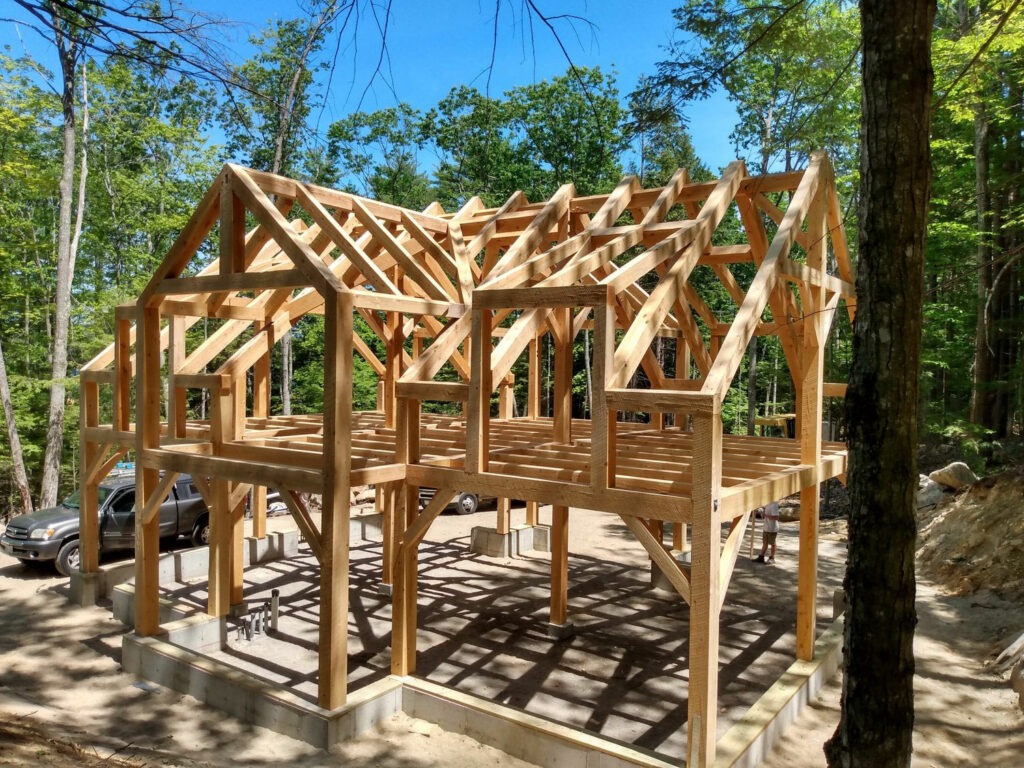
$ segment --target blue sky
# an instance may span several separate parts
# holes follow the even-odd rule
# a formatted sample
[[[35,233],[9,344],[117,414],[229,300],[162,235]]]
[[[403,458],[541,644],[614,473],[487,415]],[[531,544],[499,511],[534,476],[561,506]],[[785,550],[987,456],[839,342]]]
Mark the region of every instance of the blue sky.
[[[535,18],[532,31],[523,22],[524,0],[460,0],[422,1],[392,0],[384,74],[367,87],[380,55],[380,35],[367,11],[360,16],[358,33],[344,36],[350,42],[340,54],[319,126],[321,132],[333,121],[356,109],[373,110],[404,101],[421,110],[429,109],[454,86],[468,84],[496,96],[513,87],[564,74],[568,61],[549,30]],[[624,99],[641,75],[653,73],[674,30],[671,12],[679,0],[610,1],[606,0],[535,0],[538,7],[549,15],[571,14],[585,18],[591,23],[556,21],[559,34],[574,64],[617,72],[617,84]],[[269,20],[300,15],[299,4],[270,0],[188,0],[184,3],[239,22],[224,34],[224,44],[240,61],[252,53],[247,38],[263,29]],[[689,107],[689,126],[698,155],[712,168],[721,168],[735,156],[728,137],[736,120],[734,109],[722,95]],[[16,30],[11,22],[0,23],[0,44],[11,44],[15,55],[23,48],[49,66],[53,50],[28,29]],[[498,44],[488,86],[488,70],[492,55],[496,6],[498,10]],[[11,3],[1,17],[21,13]]]

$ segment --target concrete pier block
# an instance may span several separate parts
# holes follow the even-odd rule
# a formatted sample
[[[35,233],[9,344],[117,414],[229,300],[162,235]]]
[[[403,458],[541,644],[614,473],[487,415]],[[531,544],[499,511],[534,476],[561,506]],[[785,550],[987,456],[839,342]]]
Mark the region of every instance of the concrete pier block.
[[[494,527],[474,526],[471,531],[470,549],[473,553],[493,557],[517,557],[528,551],[550,551],[549,527],[545,526],[518,525],[512,527],[509,533],[500,535]]]
[[[570,620],[562,624],[557,624],[549,623],[547,627],[547,636],[551,639],[557,641],[561,641],[572,637],[575,633],[575,629],[574,625]]]
[[[665,576],[661,569],[652,561],[650,565],[651,581],[651,587],[658,590],[674,593],[676,593],[676,589],[672,584]],[[670,554],[685,570],[689,570],[691,562],[691,550],[671,550]]]
[[[70,578],[70,595],[69,599],[72,604],[83,607],[95,605],[101,596],[102,574],[98,572],[92,573],[85,573],[78,571],[73,571]]]
[[[377,511],[354,515],[350,519],[350,537],[352,541],[368,541],[379,542],[383,540],[383,515]]]

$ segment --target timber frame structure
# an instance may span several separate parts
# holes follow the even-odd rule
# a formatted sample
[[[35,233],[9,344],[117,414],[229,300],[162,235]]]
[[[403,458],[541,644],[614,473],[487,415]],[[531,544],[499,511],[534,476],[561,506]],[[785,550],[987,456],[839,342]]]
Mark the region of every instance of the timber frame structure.
[[[823,349],[840,303],[855,312],[853,280],[830,163],[817,153],[806,170],[751,178],[740,160],[730,164],[716,182],[692,183],[682,168],[661,188],[645,189],[628,176],[610,194],[578,196],[570,184],[538,204],[517,193],[495,209],[474,198],[453,214],[434,204],[421,213],[231,165],[224,167],[136,303],[117,308],[115,341],[82,370],[81,570],[98,571],[97,487],[127,451],[135,451],[137,492],[135,631],[144,637],[159,632],[158,507],[180,472],[193,475],[211,510],[208,613],[222,617],[242,598],[242,523],[245,498],[254,489],[254,536],[265,536],[265,487],[277,487],[320,564],[319,706],[332,710],[346,703],[350,489],[373,483],[380,491],[385,533],[382,580],[393,585],[392,672],[406,676],[416,670],[417,548],[438,513],[460,489],[528,501],[527,522],[537,523],[537,504],[552,504],[551,624],[566,623],[568,523],[571,506],[618,514],[690,607],[688,765],[710,765],[715,755],[720,613],[751,509],[799,491],[801,497],[796,656],[811,659],[815,638],[819,484],[846,471],[845,445],[822,442],[823,397],[843,397],[845,387],[823,382]],[[754,335],[778,336],[797,392],[797,438],[777,439],[723,434],[722,403]],[[324,315],[323,413],[288,417],[270,415],[270,354],[285,333],[310,312]],[[572,341],[585,329],[592,334],[590,419],[571,418]],[[380,377],[377,412],[352,412],[353,360],[358,353]],[[697,268],[712,270],[736,306],[732,322],[721,322],[691,278]],[[539,340],[547,333],[554,342],[552,416],[540,417]],[[525,356],[530,374],[525,416],[512,418],[512,366]],[[720,246],[712,240],[731,205],[738,212],[746,242]],[[357,315],[380,338],[387,353],[381,361],[353,329]],[[675,370],[665,372],[651,347],[659,336],[675,348]],[[682,569],[662,542],[668,525],[676,548],[691,547],[692,565]],[[208,419],[188,416],[188,391],[206,390]],[[425,401],[461,403],[461,415],[441,417],[422,413]],[[757,266],[752,283],[743,288],[730,267],[744,261]],[[323,496],[320,529],[310,515],[306,493]],[[204,340],[186,332],[204,317],[217,327]],[[416,505],[419,485],[440,489],[424,510]],[[498,531],[508,530],[508,507],[499,504]],[[620,420],[625,413],[650,414],[646,424]]]

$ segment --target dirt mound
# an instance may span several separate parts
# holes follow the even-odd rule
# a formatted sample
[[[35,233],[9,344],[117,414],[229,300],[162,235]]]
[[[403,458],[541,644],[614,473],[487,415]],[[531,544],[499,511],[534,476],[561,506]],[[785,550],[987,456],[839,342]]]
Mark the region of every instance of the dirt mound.
[[[918,566],[921,573],[955,594],[964,595],[987,589],[1009,598],[1024,597],[1024,468],[1015,468],[984,479],[949,501],[919,512]]]

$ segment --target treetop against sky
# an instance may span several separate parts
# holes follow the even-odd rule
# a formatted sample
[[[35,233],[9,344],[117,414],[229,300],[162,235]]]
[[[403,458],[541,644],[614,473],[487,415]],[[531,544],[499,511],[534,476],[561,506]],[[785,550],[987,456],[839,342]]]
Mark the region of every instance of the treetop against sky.
[[[330,124],[354,111],[372,111],[405,103],[425,112],[457,86],[468,85],[497,98],[512,88],[564,75],[569,65],[596,67],[614,74],[624,103],[641,76],[654,74],[656,63],[664,58],[675,27],[672,12],[679,0],[646,0],[642,4],[563,0],[536,3],[538,10],[548,16],[559,38],[522,2],[453,2],[419,3],[393,2],[385,19],[383,8],[359,4],[359,14],[349,16],[334,65],[317,71],[315,77],[325,96],[323,108],[312,113],[314,129],[325,134]],[[255,52],[250,38],[258,35],[274,21],[304,16],[304,3],[295,2],[212,0],[195,5],[205,13],[231,22],[216,32],[227,59],[238,64]],[[736,111],[722,93],[688,108],[687,116],[696,151],[712,170],[723,167],[736,155],[728,137],[736,121]],[[57,72],[51,40],[43,40],[26,25],[35,21],[23,9],[12,3],[0,15],[0,44],[12,56],[27,54]],[[335,43],[332,39],[320,59],[334,59]],[[381,38],[386,22],[387,47],[382,51]],[[216,143],[224,140],[219,133],[211,137]]]

